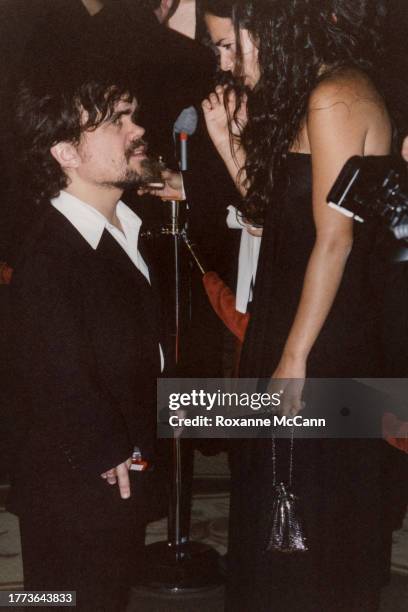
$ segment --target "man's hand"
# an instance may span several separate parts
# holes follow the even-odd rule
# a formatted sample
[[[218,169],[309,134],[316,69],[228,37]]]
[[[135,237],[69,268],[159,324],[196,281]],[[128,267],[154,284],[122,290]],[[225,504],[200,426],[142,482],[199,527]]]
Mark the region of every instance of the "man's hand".
[[[129,459],[115,467],[101,474],[101,477],[107,481],[111,485],[118,483],[121,498],[126,499],[131,496],[130,486],[129,475],[128,473],[131,465],[131,457]]]
[[[138,189],[138,195],[142,195],[146,193],[168,200],[175,200],[179,201],[184,199],[182,176],[180,172],[176,172],[166,169],[161,172],[161,177],[164,183],[164,187],[160,189],[156,188],[152,189],[146,187]]]
[[[408,136],[406,136],[403,142],[402,151],[402,156],[407,163],[408,161]]]

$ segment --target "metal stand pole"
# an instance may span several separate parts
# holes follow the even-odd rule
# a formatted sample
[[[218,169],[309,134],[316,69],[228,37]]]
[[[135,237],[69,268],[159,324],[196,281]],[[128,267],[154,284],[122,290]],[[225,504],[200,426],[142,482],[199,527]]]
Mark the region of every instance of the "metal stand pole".
[[[180,593],[212,588],[223,583],[223,579],[219,571],[219,555],[215,550],[205,544],[189,541],[189,525],[183,525],[183,488],[182,451],[180,439],[176,438],[172,443],[172,483],[170,497],[168,524],[168,541],[156,543],[146,547],[147,558],[145,566],[146,572],[143,581],[143,585],[151,588]],[[181,208],[185,203],[171,199],[171,220],[169,226],[162,231],[173,236],[174,278],[174,353],[175,365],[179,360],[180,355],[181,307],[182,284],[181,277],[181,250],[183,240],[191,251],[181,218]]]

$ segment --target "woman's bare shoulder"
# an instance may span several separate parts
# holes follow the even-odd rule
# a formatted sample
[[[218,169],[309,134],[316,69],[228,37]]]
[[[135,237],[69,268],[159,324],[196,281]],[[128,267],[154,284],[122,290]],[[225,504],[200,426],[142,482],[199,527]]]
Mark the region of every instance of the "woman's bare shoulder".
[[[330,73],[321,80],[311,94],[309,101],[308,110],[310,111],[330,108],[337,105],[344,105],[351,111],[374,113],[381,111],[385,111],[385,104],[380,94],[369,76],[361,70],[353,67],[345,67],[337,70]]]
[[[365,155],[383,155],[388,154],[391,145],[392,133],[391,121],[384,101],[371,79],[363,71],[353,68],[344,69],[335,71],[321,80],[310,96],[307,118],[307,125],[310,139],[312,132],[317,133],[321,130],[346,130],[351,138],[363,141],[363,151]]]

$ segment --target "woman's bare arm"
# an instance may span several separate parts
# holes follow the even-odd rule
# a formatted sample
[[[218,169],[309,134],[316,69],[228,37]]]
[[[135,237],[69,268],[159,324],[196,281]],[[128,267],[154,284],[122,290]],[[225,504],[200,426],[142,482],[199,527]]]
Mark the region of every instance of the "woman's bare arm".
[[[346,161],[353,155],[376,154],[388,154],[390,143],[390,126],[385,112],[379,105],[378,98],[369,96],[369,89],[358,92],[358,83],[334,82],[323,83],[312,95],[307,120],[307,132],[312,158],[313,186],[313,213],[316,231],[315,243],[308,262],[298,309],[279,364],[273,376],[279,378],[300,378],[305,376],[307,358],[323,326],[335,299],[353,243],[353,221],[345,217],[327,206],[326,197]]]
[[[245,185],[246,179],[246,175],[242,168],[244,167],[246,158],[244,150],[240,144],[238,138],[231,138],[228,122],[228,115],[224,103],[224,87],[218,86],[215,92],[211,93],[202,103],[203,110],[208,132],[214,145],[224,162],[234,182],[242,196],[245,196],[247,191]],[[239,126],[233,126],[233,132],[238,136],[240,131],[245,125],[247,120],[246,111],[246,100],[244,99],[238,114]],[[228,102],[230,115],[232,116],[234,112],[236,103],[235,95],[231,91]]]

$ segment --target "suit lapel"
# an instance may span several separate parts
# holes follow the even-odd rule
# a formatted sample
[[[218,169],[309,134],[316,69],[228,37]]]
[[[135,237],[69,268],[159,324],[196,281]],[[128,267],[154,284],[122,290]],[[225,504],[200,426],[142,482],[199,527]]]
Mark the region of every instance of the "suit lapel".
[[[144,312],[144,318],[147,327],[150,327],[155,336],[159,339],[159,303],[157,294],[149,282],[134,264],[127,254],[110,233],[105,230],[102,236],[96,252],[97,257],[99,261],[106,262],[106,268],[112,274],[118,274],[125,275],[129,280],[129,286],[134,286],[134,290],[137,291],[141,307]]]
[[[124,250],[113,237],[105,228],[96,251],[98,257],[107,260],[122,269],[122,271],[133,277],[137,277],[139,283],[144,284],[146,288],[150,288],[150,284],[145,277],[134,264]]]

